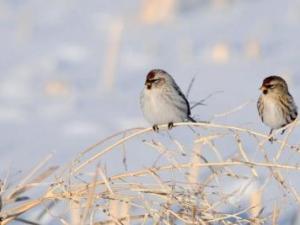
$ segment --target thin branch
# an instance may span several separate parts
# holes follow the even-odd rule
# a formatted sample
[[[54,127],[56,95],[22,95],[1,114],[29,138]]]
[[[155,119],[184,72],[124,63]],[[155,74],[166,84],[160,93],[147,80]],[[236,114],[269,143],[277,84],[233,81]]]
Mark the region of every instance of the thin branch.
[[[216,91],[212,93],[207,96],[201,100],[197,102],[193,103],[192,107],[191,105],[191,110],[200,105],[205,105],[205,102],[210,98],[217,94],[225,92],[223,91]]]
[[[188,99],[190,93],[196,78],[196,75],[194,75],[190,82],[190,83],[186,92],[186,98]]]

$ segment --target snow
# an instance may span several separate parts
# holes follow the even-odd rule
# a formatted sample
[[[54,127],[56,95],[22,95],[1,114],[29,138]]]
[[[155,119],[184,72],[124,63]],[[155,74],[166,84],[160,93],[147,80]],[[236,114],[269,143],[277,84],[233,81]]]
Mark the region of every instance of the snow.
[[[262,0],[224,1],[225,5],[216,6],[212,3],[217,1],[180,1],[172,19],[153,24],[144,23],[140,17],[142,4],[138,1],[127,0],[114,2],[106,0],[101,1],[93,0],[88,1],[70,0],[37,1],[1,0],[0,5],[0,101],[0,133],[0,174],[4,175],[8,169],[13,171],[29,169],[51,152],[55,153],[52,164],[61,164],[65,163],[86,147],[115,132],[133,127],[148,126],[139,108],[139,97],[147,72],[154,68],[161,68],[172,74],[182,90],[186,90],[191,79],[196,75],[196,81],[190,95],[190,101],[197,101],[216,91],[223,91],[206,100],[206,105],[195,108],[192,113],[199,119],[248,127],[263,132],[270,131],[260,121],[256,109],[256,104],[262,79],[268,75],[279,74],[287,78],[291,93],[300,107],[300,69],[299,65],[300,51],[300,0],[278,1]],[[115,67],[112,88],[106,89],[106,72],[113,28],[117,22],[123,27],[119,43],[112,43],[119,46],[117,57],[112,59]],[[223,117],[214,116],[230,110],[246,102],[250,102],[239,111]],[[297,129],[291,141],[298,144],[299,129]],[[293,185],[300,191],[299,175],[295,174],[298,181]],[[135,155],[142,159],[146,153]],[[299,158],[295,158],[290,162],[299,162]],[[181,133],[174,131],[175,136]]]

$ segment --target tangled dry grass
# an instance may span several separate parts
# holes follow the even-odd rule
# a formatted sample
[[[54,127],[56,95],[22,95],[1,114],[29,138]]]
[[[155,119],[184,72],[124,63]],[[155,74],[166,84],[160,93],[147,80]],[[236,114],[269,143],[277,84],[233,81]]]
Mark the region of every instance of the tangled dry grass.
[[[70,224],[74,225],[93,224],[97,225],[112,224],[256,224],[279,224],[284,206],[292,202],[298,207],[300,202],[299,187],[293,183],[293,179],[299,177],[300,167],[298,162],[300,144],[290,144],[290,138],[300,122],[296,121],[288,126],[287,133],[271,145],[267,135],[245,128],[209,123],[178,123],[176,129],[186,129],[191,135],[180,140],[170,135],[164,125],[161,129],[161,134],[154,134],[151,128],[136,128],[117,133],[84,150],[66,165],[59,167],[46,167],[51,155],[41,162],[26,177],[11,184],[9,177],[2,179],[1,187],[0,216],[2,225],[17,221],[27,224],[45,224],[52,220],[52,224]],[[274,199],[266,204],[265,195],[269,195],[274,190]],[[143,156],[144,151],[152,151],[154,157]],[[130,153],[136,156],[131,158]]]

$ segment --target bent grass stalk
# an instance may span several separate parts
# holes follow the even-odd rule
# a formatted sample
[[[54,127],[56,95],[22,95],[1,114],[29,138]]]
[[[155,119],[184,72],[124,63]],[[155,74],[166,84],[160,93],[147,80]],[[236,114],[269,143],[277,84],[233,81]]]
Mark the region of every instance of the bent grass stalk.
[[[300,173],[300,165],[279,161],[286,150],[298,157],[299,146],[289,144],[290,137],[300,122],[296,121],[287,127],[289,131],[283,140],[274,141],[278,149],[273,161],[269,160],[266,149],[269,136],[243,127],[210,123],[193,123],[187,122],[174,124],[178,127],[187,127],[191,126],[195,129],[203,129],[207,132],[200,136],[195,132],[191,132],[194,141],[190,150],[176,138],[170,138],[172,143],[179,148],[174,152],[169,146],[158,140],[158,136],[152,137],[151,141],[141,141],[140,137],[149,136],[152,132],[152,128],[134,128],[119,132],[92,145],[81,152],[69,163],[59,169],[55,167],[45,168],[49,157],[42,161],[26,176],[15,185],[2,184],[0,193],[2,206],[0,212],[1,224],[7,224],[15,220],[26,221],[30,224],[38,224],[47,214],[64,224],[128,224],[138,221],[142,224],[175,224],[179,223],[192,224],[231,224],[233,220],[235,224],[262,224],[267,221],[274,224],[280,219],[282,212],[274,203],[270,208],[271,213],[264,213],[262,209],[267,208],[263,204],[262,197],[267,183],[274,181],[284,194],[294,200],[294,204],[300,205],[299,188],[290,185],[286,171]],[[111,153],[120,154],[125,159],[125,144],[134,141],[153,149],[165,162],[158,164],[154,162],[151,166],[118,172],[110,175],[105,166],[99,163],[101,159]],[[251,183],[260,179],[262,169],[269,175],[265,178],[269,181],[254,190],[248,195],[248,189],[239,187],[228,193],[222,188],[224,178],[240,182],[246,181]],[[223,210],[224,205],[232,205],[232,199],[237,199],[242,196],[248,196],[249,203],[234,212],[227,212]],[[232,156],[224,156],[224,145],[215,145],[216,141],[230,138],[235,142],[237,152]],[[258,150],[262,157],[258,160],[251,158],[243,142],[244,138],[255,140],[256,144],[252,146]],[[67,203],[68,207],[64,209],[62,215],[51,212],[62,203]],[[36,222],[34,217],[29,220],[22,219],[23,214],[28,219],[34,210],[41,210],[39,218]],[[205,149],[210,151],[213,157],[205,157]],[[29,200],[30,191],[37,191],[33,198]],[[160,133],[167,129],[167,125],[160,126]],[[241,140],[241,134],[247,135]],[[249,173],[242,172],[245,168]],[[49,202],[52,207],[46,207]]]

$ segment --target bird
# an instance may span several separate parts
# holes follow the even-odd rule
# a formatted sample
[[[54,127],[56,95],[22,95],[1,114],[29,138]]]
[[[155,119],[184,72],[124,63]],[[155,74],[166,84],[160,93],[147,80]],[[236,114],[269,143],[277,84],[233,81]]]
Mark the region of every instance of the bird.
[[[147,74],[145,84],[140,96],[140,103],[143,114],[147,121],[153,125],[152,127],[154,131],[158,132],[159,130],[158,125],[164,124],[168,124],[168,128],[172,130],[174,123],[187,121],[196,122],[191,116],[191,112],[190,105],[187,99],[171,75],[165,71],[161,69],[153,69]]]
[[[268,136],[272,135],[273,129],[278,129],[284,127],[292,122],[297,118],[298,112],[297,107],[292,96],[289,92],[288,86],[286,81],[281,77],[276,75],[272,75],[265,78],[260,88],[261,94],[257,102],[257,107],[259,115],[263,123],[270,127],[271,129]],[[273,138],[268,139],[273,143]],[[285,128],[281,133],[282,135],[285,131]]]

